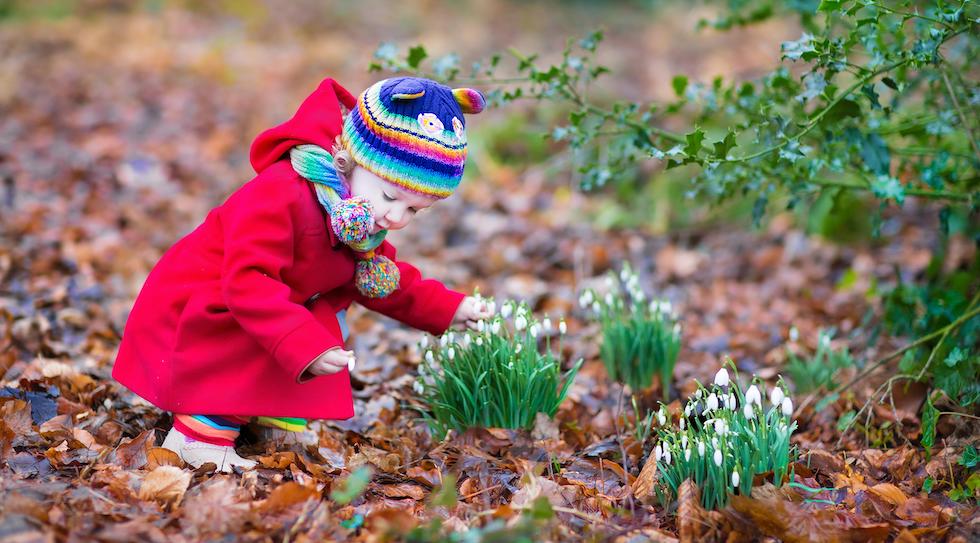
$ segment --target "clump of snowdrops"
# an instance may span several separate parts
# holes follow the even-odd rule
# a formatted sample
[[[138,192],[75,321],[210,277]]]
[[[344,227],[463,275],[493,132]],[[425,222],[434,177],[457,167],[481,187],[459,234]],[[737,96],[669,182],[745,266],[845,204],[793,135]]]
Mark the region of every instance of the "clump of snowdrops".
[[[775,484],[780,486],[788,476],[790,464],[797,458],[796,448],[790,444],[790,438],[797,425],[792,419],[793,405],[781,381],[764,396],[765,385],[755,377],[744,394],[736,380],[730,380],[728,370],[722,367],[709,387],[698,384],[698,389],[688,400],[678,424],[674,427],[664,405],[657,413],[659,442],[655,447],[650,460],[656,462],[659,475],[655,491],[662,504],[667,505],[676,501],[679,486],[689,478],[700,488],[702,505],[709,510],[727,505],[730,493],[749,495],[755,475],[772,473]]]
[[[451,428],[460,431],[473,427],[532,428],[538,412],[553,418],[582,363],[580,359],[563,373],[560,360],[552,350],[552,340],[557,336],[558,354],[567,329],[564,319],[556,323],[546,316],[538,321],[525,303],[505,302],[497,315],[495,301],[487,300],[494,317],[477,323],[477,329],[460,332],[449,331],[436,340],[425,336],[420,344],[422,356],[418,379],[414,387],[423,406],[422,414],[437,438],[441,439]]]
[[[664,399],[668,398],[674,369],[681,343],[681,326],[670,302],[665,300],[650,299],[640,287],[638,275],[626,263],[617,277],[613,272],[607,276],[605,292],[601,294],[592,289],[584,290],[579,299],[579,305],[597,319],[602,329],[602,342],[600,354],[611,379],[629,386],[635,393],[652,385],[654,376],[659,376]]]

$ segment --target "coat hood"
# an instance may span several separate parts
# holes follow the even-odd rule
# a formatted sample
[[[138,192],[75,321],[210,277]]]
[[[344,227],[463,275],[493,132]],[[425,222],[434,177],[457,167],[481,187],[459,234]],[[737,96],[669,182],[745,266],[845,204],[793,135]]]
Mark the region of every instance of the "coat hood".
[[[259,173],[280,160],[294,146],[304,144],[314,144],[331,151],[335,140],[341,133],[343,125],[343,107],[351,111],[356,105],[356,98],[332,78],[325,78],[310,96],[306,98],[292,118],[281,124],[263,132],[253,141],[250,152],[250,161],[254,170]]]

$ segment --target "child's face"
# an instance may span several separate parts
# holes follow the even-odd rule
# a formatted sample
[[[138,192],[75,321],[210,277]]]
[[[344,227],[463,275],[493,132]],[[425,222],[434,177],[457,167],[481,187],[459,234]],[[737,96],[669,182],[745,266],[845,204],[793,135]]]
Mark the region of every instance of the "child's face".
[[[405,190],[390,183],[362,167],[355,167],[350,177],[351,194],[365,199],[371,203],[374,211],[375,223],[369,233],[374,234],[383,229],[388,230],[398,230],[408,225],[419,211],[429,207],[436,202],[436,198],[421,195]]]

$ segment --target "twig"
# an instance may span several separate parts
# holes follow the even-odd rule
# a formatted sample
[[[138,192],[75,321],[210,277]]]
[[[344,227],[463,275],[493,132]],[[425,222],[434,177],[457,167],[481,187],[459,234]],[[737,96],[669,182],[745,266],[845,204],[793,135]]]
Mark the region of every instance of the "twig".
[[[961,417],[974,419],[976,420],[980,420],[980,416],[977,416],[969,414],[952,411],[944,411],[942,412],[938,412],[938,416],[947,415],[957,416]]]
[[[952,330],[952,328],[948,328],[931,351],[926,363],[916,377],[916,381],[921,380],[927,370],[930,366],[940,346],[941,346]],[[980,300],[980,288],[968,306],[966,311],[968,312],[975,307]]]

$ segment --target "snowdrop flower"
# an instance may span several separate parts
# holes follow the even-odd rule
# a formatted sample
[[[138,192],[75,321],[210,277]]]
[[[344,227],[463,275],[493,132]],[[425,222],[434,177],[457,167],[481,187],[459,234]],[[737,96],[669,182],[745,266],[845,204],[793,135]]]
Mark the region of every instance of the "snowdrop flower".
[[[688,439],[687,435],[682,435],[681,440],[682,447],[686,449],[688,445]]]
[[[432,364],[434,363],[434,356],[432,351],[427,351],[425,355],[425,359],[427,363]]]
[[[729,393],[726,399],[726,405],[727,409],[734,411],[737,407],[737,399],[734,393]]]
[[[686,428],[686,419],[682,417],[679,421],[679,427],[681,431],[684,431]]]
[[[658,311],[659,305],[658,301],[654,299],[650,301],[649,306],[649,310],[651,313],[655,313]]]
[[[773,406],[780,406],[785,396],[781,388],[777,384],[777,386],[773,388],[770,394],[770,401]]]
[[[537,337],[540,331],[540,325],[536,323],[531,325],[529,330],[530,334],[533,338]]]
[[[527,326],[527,320],[523,315],[519,315],[515,320],[514,326],[517,331],[523,331]]]
[[[581,295],[579,301],[580,305],[583,309],[589,306],[593,301],[593,295],[591,291],[587,290]]]
[[[413,384],[413,389],[416,393],[420,394],[424,393],[424,388],[423,384],[419,381],[415,381]]]
[[[496,303],[493,299],[488,303],[487,310],[491,315],[496,314]]]
[[[614,280],[611,276],[607,276],[605,279],[605,284],[608,288],[612,288],[616,285]]]
[[[455,349],[452,347],[450,347],[447,352],[447,356],[448,360],[453,360],[455,356]]]
[[[732,474],[731,475],[731,480],[732,486],[737,488],[739,486],[740,478],[739,474],[738,472],[733,470]]]
[[[685,417],[690,416],[690,415],[694,408],[695,403],[692,400],[685,405],[684,412]],[[682,417],[681,421],[685,420]]]
[[[645,299],[645,294],[641,291],[638,290],[633,293],[634,300],[638,303],[643,303]]]
[[[721,368],[716,374],[714,380],[714,384],[720,387],[728,387],[730,380],[728,372],[726,368]]]
[[[614,301],[613,295],[611,293],[607,293],[604,298],[606,306],[612,306]]]
[[[422,349],[426,349],[429,345],[429,339],[427,335],[423,335],[420,341],[420,345]]]
[[[679,323],[675,323],[672,330],[673,334],[675,337],[679,337],[681,334],[682,329],[680,324]]]
[[[698,440],[697,444],[697,448],[699,456],[704,456],[705,452],[705,444],[702,440]]]
[[[550,333],[552,330],[552,322],[549,317],[546,316],[543,320],[542,323],[542,328],[546,333]]]
[[[453,331],[449,331],[447,335],[448,335],[448,342],[450,343],[454,343],[455,341],[455,334]]]
[[[829,346],[831,338],[830,338],[829,334],[825,333],[821,334],[818,341],[820,347],[824,347],[825,348]]]
[[[792,400],[788,397],[783,399],[781,405],[783,414],[788,417],[792,416],[793,412],[793,405]]]
[[[751,420],[755,418],[755,412],[751,403],[746,403],[743,407],[743,413],[746,419]]]
[[[672,313],[672,304],[668,301],[665,300],[660,302],[659,306],[660,312],[664,314],[668,314]]]
[[[662,407],[658,410],[657,415],[657,417],[658,423],[662,426],[666,425],[667,420],[666,415],[666,411],[664,407]]]
[[[715,449],[713,457],[713,460],[716,466],[720,467],[722,464],[723,459],[721,451],[719,449]]]
[[[558,328],[561,335],[565,335],[567,332],[567,325],[564,319],[562,319],[559,323]]]
[[[762,405],[761,394],[757,386],[754,384],[750,386],[745,395],[745,402],[750,405],[754,403],[761,407]]]
[[[523,345],[521,344],[523,343],[517,343],[515,349],[515,354],[519,354],[522,350]]]
[[[447,335],[444,335],[440,337],[440,346],[445,347],[447,346],[449,339]]]
[[[513,311],[513,305],[509,302],[504,303],[501,309],[500,314],[502,317],[506,319],[510,317]]]
[[[685,461],[690,461],[691,454],[691,450],[690,448],[686,448],[684,452]]]
[[[486,325],[485,321],[481,319],[477,323],[477,328],[478,332],[482,333],[486,330]]]
[[[471,338],[469,334],[463,336],[463,346],[465,347],[469,347],[471,342]]]
[[[499,334],[501,325],[500,321],[494,321],[491,327],[491,332],[495,335]]]
[[[654,452],[655,460],[659,462],[662,456],[662,448],[659,444],[655,447]]]
[[[596,301],[592,303],[592,309],[595,314],[598,315],[601,313],[601,307],[598,301]]]
[[[664,461],[665,465],[670,465],[671,461],[671,453],[669,448],[665,448],[663,452]]]
[[[799,338],[799,332],[797,327],[796,326],[792,326],[789,331],[789,337],[792,342],[797,342]]]
[[[715,393],[711,393],[708,397],[706,401],[705,413],[707,413],[718,409],[719,405],[718,399]]]
[[[483,344],[483,338],[479,336],[478,336],[475,342],[477,346],[482,346]]]
[[[630,279],[630,273],[628,268],[624,266],[620,273],[620,277],[621,281],[626,282]]]
[[[715,428],[719,435],[723,436],[728,434],[728,426],[726,421],[722,419],[715,419]]]

